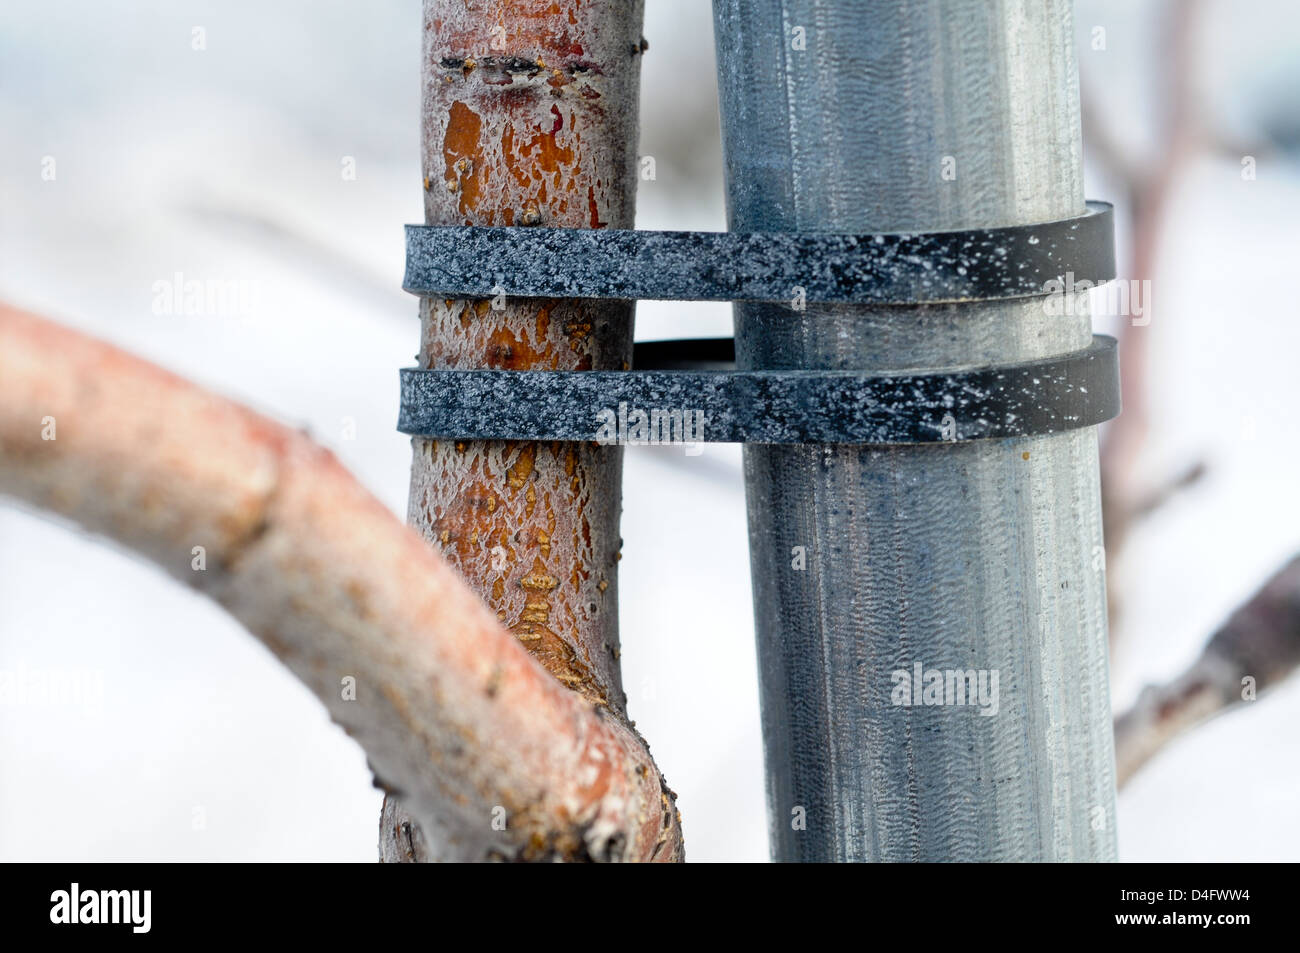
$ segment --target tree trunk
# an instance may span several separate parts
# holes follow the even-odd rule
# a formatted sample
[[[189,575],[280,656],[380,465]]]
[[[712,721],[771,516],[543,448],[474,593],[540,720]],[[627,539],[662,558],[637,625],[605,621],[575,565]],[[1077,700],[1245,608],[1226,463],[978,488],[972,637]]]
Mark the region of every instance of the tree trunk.
[[[424,13],[422,159],[427,224],[627,229],[633,226],[642,6],[641,1],[425,0]],[[409,520],[463,576],[501,621],[553,676],[620,723],[627,724],[618,658],[617,597],[622,449],[591,444],[414,439]],[[421,367],[588,370],[628,369],[634,336],[632,303],[522,298],[503,302],[421,299]],[[389,862],[442,859],[441,845],[430,843],[389,798],[381,822],[381,858]],[[678,824],[672,792],[664,785],[665,830]]]

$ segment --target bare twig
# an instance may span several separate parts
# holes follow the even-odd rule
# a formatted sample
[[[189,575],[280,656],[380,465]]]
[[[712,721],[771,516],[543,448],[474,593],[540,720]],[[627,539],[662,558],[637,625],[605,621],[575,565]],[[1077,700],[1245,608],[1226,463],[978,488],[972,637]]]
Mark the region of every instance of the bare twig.
[[[1116,720],[1115,737],[1118,782],[1122,785],[1172,739],[1212,716],[1257,697],[1257,693],[1277,685],[1300,666],[1300,556],[1285,565],[1213,635],[1196,661],[1183,673],[1167,684],[1146,687],[1133,707]]]
[[[329,453],[294,432],[112,347],[0,305],[0,491],[65,517],[128,546],[223,605],[314,690],[333,716],[365,749],[379,786],[400,794],[426,828],[439,838],[441,856],[459,858],[642,860],[676,858],[680,846],[676,818],[642,742],[619,721],[557,681],[539,666],[435,553],[354,481]]]

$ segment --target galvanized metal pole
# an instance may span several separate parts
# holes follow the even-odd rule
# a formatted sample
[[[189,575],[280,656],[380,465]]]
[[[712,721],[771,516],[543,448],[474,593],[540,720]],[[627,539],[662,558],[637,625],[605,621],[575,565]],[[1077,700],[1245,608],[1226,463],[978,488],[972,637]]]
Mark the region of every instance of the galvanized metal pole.
[[[905,447],[746,445],[745,458],[772,843],[777,860],[1109,860],[1115,857],[1113,768],[1096,428],[1042,437]],[[1077,81],[1069,0],[714,0],[730,228],[751,231],[917,231],[1041,222],[1078,215],[1084,208]],[[952,369],[1020,361],[1084,349],[1091,339],[1086,307],[1059,317],[1038,298],[930,306],[799,306],[794,287],[790,306],[746,304],[735,307],[738,360],[741,368]],[[953,686],[976,691],[961,705]]]

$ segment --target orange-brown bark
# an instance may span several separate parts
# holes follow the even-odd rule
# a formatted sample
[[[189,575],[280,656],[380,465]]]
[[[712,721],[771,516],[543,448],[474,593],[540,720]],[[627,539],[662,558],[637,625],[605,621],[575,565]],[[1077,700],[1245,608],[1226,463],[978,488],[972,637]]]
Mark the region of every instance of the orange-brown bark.
[[[426,0],[424,17],[423,182],[427,223],[438,225],[632,228],[633,222],[642,7],[637,0]],[[510,631],[557,679],[621,722],[627,718],[618,662],[617,585],[622,448],[584,444],[414,439],[409,521],[440,549]],[[511,298],[499,310],[487,302],[422,299],[420,361],[423,367],[574,370],[627,369],[631,358],[633,313],[631,303]],[[675,833],[678,820],[665,784],[666,823]],[[399,833],[395,813],[386,813],[385,837]]]
[[[640,4],[617,0],[546,2],[540,0],[432,0],[425,5],[423,156],[426,220],[430,224],[632,227],[635,149],[641,15]],[[409,520],[436,544],[523,644],[560,680],[621,717],[624,706],[618,663],[617,576],[621,450],[588,445],[415,440]],[[626,368],[631,355],[632,311],[630,303],[517,299],[494,311],[489,303],[424,299],[420,361],[425,367],[577,370]]]

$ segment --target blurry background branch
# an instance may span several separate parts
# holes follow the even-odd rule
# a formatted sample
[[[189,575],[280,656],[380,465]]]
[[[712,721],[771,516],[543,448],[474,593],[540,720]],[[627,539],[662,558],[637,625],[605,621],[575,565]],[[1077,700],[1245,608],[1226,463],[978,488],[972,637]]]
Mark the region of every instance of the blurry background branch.
[[[1081,84],[1084,148],[1089,157],[1100,162],[1116,180],[1122,193],[1115,196],[1116,206],[1129,214],[1131,252],[1126,266],[1121,263],[1121,279],[1151,279],[1159,266],[1160,239],[1170,195],[1186,162],[1205,141],[1194,102],[1193,49],[1201,0],[1178,0],[1164,4],[1160,34],[1168,45],[1154,73],[1157,84],[1158,143],[1154,156],[1146,160],[1133,156],[1107,122],[1086,84]],[[1202,476],[1205,468],[1200,463],[1151,487],[1137,466],[1150,428],[1150,314],[1144,314],[1141,324],[1123,318],[1119,331],[1124,412],[1104,430],[1101,446],[1101,466],[1104,536],[1109,555],[1118,559],[1135,523],[1168,500],[1176,490],[1190,485]],[[1123,598],[1111,575],[1107,577],[1111,641],[1115,642]]]
[[[1118,207],[1130,210],[1131,252],[1126,277],[1153,281],[1161,265],[1161,247],[1170,199],[1188,165],[1198,154],[1215,153],[1237,158],[1270,152],[1267,142],[1242,143],[1229,140],[1204,120],[1196,45],[1206,8],[1204,0],[1163,0],[1157,32],[1167,45],[1162,55],[1150,58],[1158,118],[1154,153],[1145,160],[1133,154],[1098,106],[1095,91],[1082,87],[1085,150],[1119,183]],[[1196,661],[1173,681],[1145,688],[1134,706],[1116,720],[1117,780],[1121,786],[1161,748],[1183,732],[1285,678],[1300,664],[1300,561],[1291,560],[1215,632]],[[1206,464],[1199,459],[1176,473],[1152,481],[1138,464],[1151,427],[1151,299],[1141,322],[1122,316],[1119,331],[1124,412],[1107,428],[1101,446],[1104,533],[1109,556],[1118,562],[1134,528],[1206,474]],[[1117,582],[1132,575],[1115,571],[1107,574],[1112,647],[1121,631],[1124,594]]]
[[[1258,692],[1274,687],[1300,666],[1300,557],[1296,557],[1280,570],[1215,632],[1196,661],[1175,679],[1163,685],[1146,687],[1133,707],[1115,721],[1117,780],[1121,786],[1167,743],[1194,726],[1241,703],[1255,700]]]

